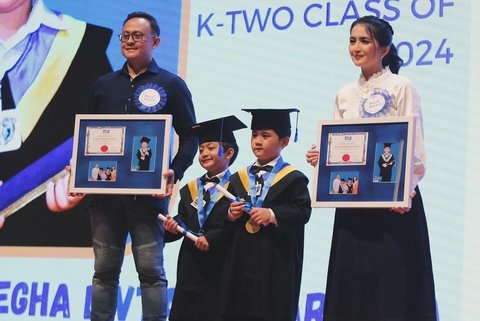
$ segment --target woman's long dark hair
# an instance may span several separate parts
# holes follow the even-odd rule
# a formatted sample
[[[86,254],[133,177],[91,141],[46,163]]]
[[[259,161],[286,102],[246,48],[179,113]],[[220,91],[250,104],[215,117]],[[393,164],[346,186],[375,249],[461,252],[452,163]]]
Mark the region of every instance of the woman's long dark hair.
[[[403,60],[398,56],[396,48],[392,42],[392,38],[394,33],[393,29],[390,24],[386,21],[382,19],[375,16],[365,16],[358,19],[351,24],[350,32],[353,28],[353,27],[359,24],[365,25],[366,28],[371,37],[377,41],[381,47],[385,47],[389,46],[390,49],[386,56],[382,60],[382,66],[384,67],[388,66],[392,73],[398,74],[400,68],[403,64]]]

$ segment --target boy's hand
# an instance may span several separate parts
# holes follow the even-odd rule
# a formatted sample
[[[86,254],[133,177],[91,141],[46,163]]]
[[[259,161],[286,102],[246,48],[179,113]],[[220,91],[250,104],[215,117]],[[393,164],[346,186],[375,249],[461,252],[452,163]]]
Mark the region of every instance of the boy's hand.
[[[245,209],[245,207],[244,200],[242,199],[238,202],[232,202],[230,205],[228,212],[229,219],[232,221],[234,221],[241,217],[242,216]]]
[[[254,221],[256,224],[261,225],[267,226],[270,222],[271,215],[272,215],[269,209],[267,208],[257,208],[255,207],[251,209],[250,214],[250,219]]]
[[[203,236],[198,237],[197,241],[195,243],[196,248],[201,251],[208,251],[209,249],[209,244],[206,238],[202,235]]]
[[[178,234],[178,232],[177,228],[178,224],[171,216],[167,215],[166,214],[166,219],[163,223],[165,230],[173,234]]]
[[[307,151],[306,156],[306,161],[310,164],[315,167],[317,165],[319,157],[319,151],[317,150],[315,145],[311,145],[313,146]]]

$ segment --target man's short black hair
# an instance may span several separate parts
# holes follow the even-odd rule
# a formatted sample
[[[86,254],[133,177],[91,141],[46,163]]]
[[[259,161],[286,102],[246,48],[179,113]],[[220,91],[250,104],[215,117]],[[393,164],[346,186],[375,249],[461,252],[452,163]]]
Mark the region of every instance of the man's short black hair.
[[[139,11],[135,12],[130,13],[124,21],[123,26],[129,20],[135,18],[143,18],[149,21],[150,23],[151,29],[156,36],[160,36],[160,28],[155,18],[151,15],[147,13]]]

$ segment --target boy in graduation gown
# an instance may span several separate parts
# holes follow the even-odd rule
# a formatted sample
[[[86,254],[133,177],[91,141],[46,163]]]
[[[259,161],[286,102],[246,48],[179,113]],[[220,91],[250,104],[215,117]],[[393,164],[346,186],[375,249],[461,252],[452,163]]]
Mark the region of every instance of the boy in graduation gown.
[[[150,141],[150,138],[146,137],[142,137],[140,140],[141,145],[139,149],[138,147],[137,153],[138,165],[138,170],[143,171],[149,171],[150,167],[150,160],[152,155],[152,151],[149,147],[148,145]]]
[[[391,155],[391,147],[392,143],[384,143],[384,152],[380,157],[378,161],[378,163],[380,170],[380,174],[381,180],[379,181],[386,182],[390,182],[392,177],[392,169],[395,164],[395,159],[393,155],[392,153]]]
[[[230,177],[229,191],[236,197],[240,197],[242,201],[232,203],[229,209],[225,228],[228,232],[229,243],[220,292],[218,320],[227,321],[273,320],[278,321],[295,321],[297,313],[302,271],[304,240],[304,225],[308,222],[311,212],[311,203],[307,186],[309,180],[300,171],[296,170],[282,159],[281,152],[288,144],[291,132],[290,113],[299,109],[243,109],[252,114],[252,123],[251,148],[257,159],[254,164],[242,169]]]
[[[199,136],[199,163],[207,172],[203,176],[191,181],[180,190],[180,199],[178,207],[178,215],[172,218],[168,216],[164,223],[165,231],[165,242],[171,242],[179,239],[183,236],[177,230],[178,224],[199,236],[195,243],[185,237],[182,243],[178,257],[177,270],[177,281],[169,319],[171,321],[212,321],[216,310],[218,289],[224,260],[225,252],[222,227],[227,213],[230,202],[220,193],[215,190],[216,183],[227,189],[230,175],[229,167],[237,157],[238,149],[233,131],[248,127],[233,115],[228,117],[211,120],[193,125],[192,130]]]

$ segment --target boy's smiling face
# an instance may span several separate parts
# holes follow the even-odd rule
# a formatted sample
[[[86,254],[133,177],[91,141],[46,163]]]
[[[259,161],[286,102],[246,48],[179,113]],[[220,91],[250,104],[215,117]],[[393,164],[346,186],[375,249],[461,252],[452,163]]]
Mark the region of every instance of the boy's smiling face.
[[[270,129],[266,129],[262,130],[253,130],[251,137],[251,148],[253,152],[257,159],[257,162],[262,165],[266,164],[277,158],[280,154],[283,148],[287,146],[289,142],[289,137],[285,137],[281,138],[276,134],[274,130]]]
[[[225,151],[223,151],[223,155],[219,157],[220,142],[206,142],[199,145],[199,155],[198,159],[200,164],[208,173],[210,177],[218,174],[226,170],[229,166],[229,162],[232,157],[234,152],[232,148]]]

